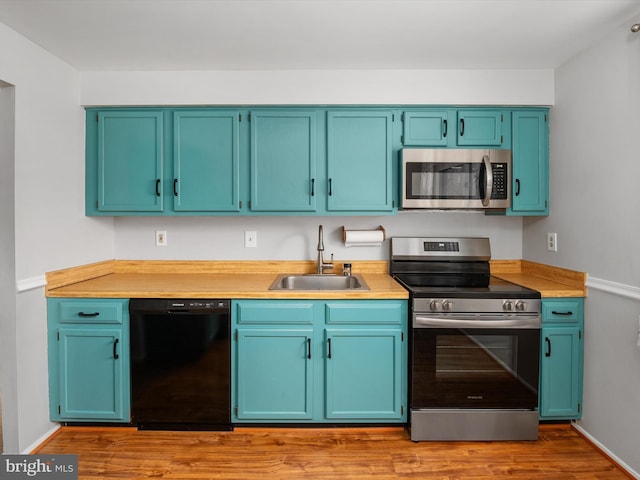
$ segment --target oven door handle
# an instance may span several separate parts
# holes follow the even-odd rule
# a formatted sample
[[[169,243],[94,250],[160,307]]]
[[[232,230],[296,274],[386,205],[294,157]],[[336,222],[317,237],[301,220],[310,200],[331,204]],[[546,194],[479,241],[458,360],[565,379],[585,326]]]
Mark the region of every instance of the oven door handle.
[[[416,315],[414,318],[413,326],[417,328],[511,328],[541,328],[541,316],[519,316],[515,318],[486,320],[475,318],[435,318]]]

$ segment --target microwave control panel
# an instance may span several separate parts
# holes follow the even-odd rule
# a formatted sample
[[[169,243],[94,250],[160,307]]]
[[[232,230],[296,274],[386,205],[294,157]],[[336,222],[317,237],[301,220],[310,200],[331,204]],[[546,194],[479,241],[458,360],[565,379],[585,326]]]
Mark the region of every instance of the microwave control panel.
[[[507,168],[508,168],[506,163],[492,163],[493,187],[491,195],[491,199],[507,199],[507,189],[508,187],[507,182]]]

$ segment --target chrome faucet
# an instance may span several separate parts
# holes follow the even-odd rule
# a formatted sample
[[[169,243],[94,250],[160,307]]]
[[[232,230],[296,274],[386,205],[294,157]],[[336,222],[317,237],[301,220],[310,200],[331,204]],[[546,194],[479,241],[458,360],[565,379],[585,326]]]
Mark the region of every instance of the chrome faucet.
[[[318,236],[318,240],[317,253],[318,251],[317,260],[317,264],[316,273],[320,275],[324,274],[324,270],[329,269],[333,269],[334,266],[333,261],[333,254],[331,254],[331,262],[325,262],[323,258],[324,245],[323,240],[323,226],[319,224]]]

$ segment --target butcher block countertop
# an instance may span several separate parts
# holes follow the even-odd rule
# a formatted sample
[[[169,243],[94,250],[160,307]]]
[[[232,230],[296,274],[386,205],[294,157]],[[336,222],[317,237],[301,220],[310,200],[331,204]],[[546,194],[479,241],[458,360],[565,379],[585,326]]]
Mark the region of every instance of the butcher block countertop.
[[[97,263],[46,273],[46,296],[51,297],[103,298],[228,298],[232,299],[253,298],[278,299],[408,299],[408,292],[388,275],[388,261],[352,261],[352,272],[363,276],[370,290],[305,291],[268,290],[279,274],[292,274],[315,273],[315,261],[152,261],[110,260]],[[586,297],[586,273],[579,272],[522,260],[491,260],[491,275],[540,291],[542,297]],[[335,271],[341,272],[343,262],[335,261]]]
[[[539,291],[543,298],[576,297],[587,297],[586,282],[588,274],[585,273],[523,260],[492,260],[490,264],[491,274],[502,279]]]
[[[109,298],[221,298],[240,299],[245,298],[294,299],[408,299],[408,292],[388,275],[388,263],[384,261],[352,261],[352,272],[363,277],[370,290],[342,290],[302,291],[268,290],[279,274],[315,273],[315,262],[311,261],[136,261],[112,260],[74,268],[47,273],[46,296],[51,297]],[[335,261],[335,272],[341,272],[343,262]]]

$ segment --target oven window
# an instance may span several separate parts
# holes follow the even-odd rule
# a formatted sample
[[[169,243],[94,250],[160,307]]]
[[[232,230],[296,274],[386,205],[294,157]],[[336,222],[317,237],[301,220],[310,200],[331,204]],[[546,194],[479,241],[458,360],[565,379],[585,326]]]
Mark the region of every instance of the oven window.
[[[482,164],[478,163],[411,163],[406,164],[407,172],[407,198],[412,199],[480,199],[481,195],[479,189]]]
[[[536,329],[414,329],[412,351],[412,408],[537,408],[538,387],[540,330]]]

